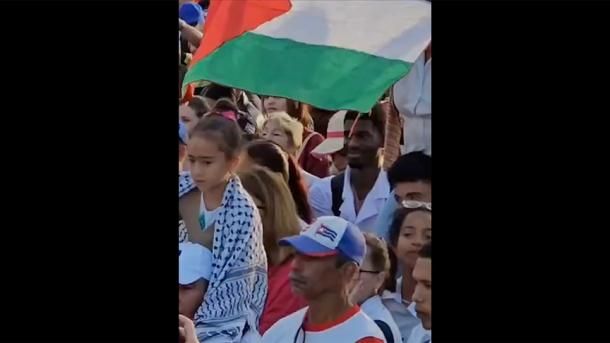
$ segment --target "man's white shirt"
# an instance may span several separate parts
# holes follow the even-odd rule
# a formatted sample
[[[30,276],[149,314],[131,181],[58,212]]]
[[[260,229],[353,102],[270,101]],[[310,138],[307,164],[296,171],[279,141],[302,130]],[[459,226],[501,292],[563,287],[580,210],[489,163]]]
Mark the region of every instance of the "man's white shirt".
[[[390,193],[390,186],[387,177],[387,173],[381,169],[374,185],[364,200],[357,215],[354,205],[355,200],[350,181],[351,175],[351,169],[347,167],[344,174],[344,181],[342,194],[343,202],[339,209],[340,217],[356,225],[364,232],[368,232],[375,233],[375,222],[379,213],[380,213],[388,198]],[[327,177],[316,182],[310,189],[310,194],[309,201],[316,217],[334,215],[332,211],[332,200],[331,181],[332,177]]]
[[[303,326],[308,307],[305,308],[285,317],[274,324],[264,335],[261,342],[264,343],[290,343],[294,342],[319,343],[323,343],[356,342],[365,337],[374,337],[386,342],[382,332],[372,319],[371,319],[360,309],[350,317],[342,322],[321,331],[304,331]]]

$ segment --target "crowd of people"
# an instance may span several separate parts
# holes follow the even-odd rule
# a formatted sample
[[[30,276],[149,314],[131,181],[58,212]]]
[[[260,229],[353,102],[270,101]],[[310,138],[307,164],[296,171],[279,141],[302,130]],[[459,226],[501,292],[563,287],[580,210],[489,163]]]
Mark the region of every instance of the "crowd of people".
[[[211,83],[196,85],[194,95],[179,104],[179,327],[181,340],[185,342],[399,342],[416,343],[431,342],[431,194],[430,93],[431,49],[430,45],[407,76],[396,84],[366,113],[348,110],[326,110],[294,100],[259,94]],[[179,64],[183,73],[202,39],[207,3],[180,0]]]

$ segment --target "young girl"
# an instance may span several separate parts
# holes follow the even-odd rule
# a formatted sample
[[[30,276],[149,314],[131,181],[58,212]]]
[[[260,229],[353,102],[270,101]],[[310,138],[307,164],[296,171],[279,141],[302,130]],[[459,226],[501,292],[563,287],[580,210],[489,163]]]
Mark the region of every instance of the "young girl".
[[[254,166],[247,171],[238,173],[245,187],[259,208],[263,223],[263,229],[264,245],[269,265],[268,270],[268,293],[260,324],[260,333],[262,334],[280,319],[306,306],[305,300],[292,292],[289,278],[294,252],[291,248],[279,246],[278,241],[286,237],[299,234],[300,228],[296,209],[292,201],[289,189],[279,175],[259,166]]]
[[[284,112],[275,112],[270,114],[262,129],[261,136],[278,144],[290,155],[294,157],[299,163],[300,167],[306,172],[306,176],[309,185],[321,178],[329,175],[330,162],[326,156],[317,156],[311,155],[311,150],[323,141],[323,137],[318,134],[320,140],[310,149],[304,149],[309,145],[308,141],[303,140],[304,130],[303,125],[296,120]],[[309,138],[314,137],[310,135]]]
[[[390,241],[390,246],[402,271],[401,277],[396,282],[395,293],[386,292],[382,297],[384,304],[390,311],[400,330],[402,337],[409,337],[412,331],[420,322],[416,314],[412,297],[416,284],[412,276],[413,269],[419,253],[424,244],[431,241],[431,204],[414,201],[403,201],[401,208],[397,209],[389,231]],[[393,276],[389,282],[394,282],[395,278]]]
[[[233,116],[225,117],[219,114],[210,114],[201,119],[191,133],[187,148],[189,160],[191,164],[191,175],[201,194],[202,224],[203,232],[199,233],[204,246],[208,247],[212,252],[212,263],[211,274],[202,305],[197,311],[194,319],[200,342],[240,342],[243,335],[257,334],[256,329],[263,308],[267,290],[266,259],[262,238],[262,223],[256,206],[241,184],[239,178],[233,174],[238,161],[237,156],[240,145],[241,132]],[[192,231],[189,227],[189,239]]]

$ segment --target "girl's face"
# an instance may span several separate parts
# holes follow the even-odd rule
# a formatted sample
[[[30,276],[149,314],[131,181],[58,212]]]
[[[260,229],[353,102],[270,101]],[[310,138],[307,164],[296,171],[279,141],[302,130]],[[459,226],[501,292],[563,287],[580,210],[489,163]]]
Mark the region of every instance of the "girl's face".
[[[196,115],[194,110],[190,107],[184,104],[179,107],[179,114],[180,120],[184,123],[187,128],[188,132],[191,132],[194,127],[195,127],[199,120],[199,119]]]
[[[271,141],[279,145],[287,152],[292,155],[296,152],[296,148],[294,147],[288,134],[279,126],[277,122],[273,121],[268,121],[263,127],[261,135],[263,138]]]
[[[220,150],[217,142],[201,136],[194,136],[189,139],[187,148],[191,174],[198,188],[201,192],[205,192],[222,185],[229,179],[231,173],[235,168],[237,163],[237,159],[228,159],[225,153]]]
[[[286,112],[287,108],[287,101],[285,98],[273,97],[270,96],[265,99],[263,103],[263,106],[266,113],[278,112],[279,111]]]
[[[413,268],[418,257],[418,254],[423,245],[431,240],[431,213],[426,211],[416,211],[408,214],[403,221],[397,243],[396,250],[396,255],[400,262],[408,267]]]

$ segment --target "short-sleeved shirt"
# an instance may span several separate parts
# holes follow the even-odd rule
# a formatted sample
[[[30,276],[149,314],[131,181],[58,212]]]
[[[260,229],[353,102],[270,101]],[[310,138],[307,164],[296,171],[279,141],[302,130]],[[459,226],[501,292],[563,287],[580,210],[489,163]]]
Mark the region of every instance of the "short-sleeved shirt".
[[[358,306],[354,306],[344,314],[331,323],[316,325],[308,325],[304,323],[308,307],[302,309],[282,319],[273,325],[265,334],[262,339],[261,343],[273,343],[298,342],[317,343],[338,342],[375,343],[385,343],[384,335],[375,322],[364,313]]]

